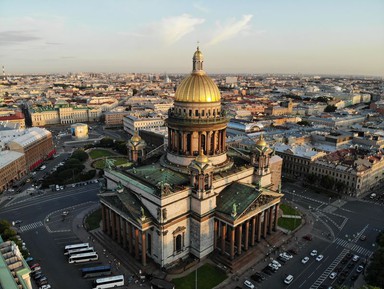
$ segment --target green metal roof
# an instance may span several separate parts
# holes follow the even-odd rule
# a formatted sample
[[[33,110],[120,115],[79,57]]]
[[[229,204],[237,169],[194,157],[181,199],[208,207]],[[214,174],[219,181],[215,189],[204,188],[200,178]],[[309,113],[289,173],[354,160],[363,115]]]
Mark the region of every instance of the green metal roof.
[[[127,170],[127,173],[133,176],[143,182],[149,184],[153,187],[157,188],[157,193],[160,194],[160,185],[158,184],[164,183],[162,184],[168,183],[167,184],[171,185],[173,191],[178,186],[189,185],[190,180],[188,176],[171,170],[167,168],[163,167],[158,163],[150,165],[134,168]]]
[[[241,183],[235,182],[230,185],[226,187],[223,191],[222,190],[217,198],[217,204],[216,211],[230,216],[234,219],[238,218],[261,194],[261,190],[260,192],[255,186]],[[233,218],[231,215],[233,208],[234,203],[236,206],[237,215]]]
[[[138,223],[146,223],[152,221],[152,218],[150,213],[136,196],[136,195],[129,191],[126,190],[121,193],[116,193],[112,195],[107,193],[105,195],[100,193],[99,197],[116,208],[120,211],[124,213],[130,218]],[[144,211],[145,219],[142,219],[142,208]]]

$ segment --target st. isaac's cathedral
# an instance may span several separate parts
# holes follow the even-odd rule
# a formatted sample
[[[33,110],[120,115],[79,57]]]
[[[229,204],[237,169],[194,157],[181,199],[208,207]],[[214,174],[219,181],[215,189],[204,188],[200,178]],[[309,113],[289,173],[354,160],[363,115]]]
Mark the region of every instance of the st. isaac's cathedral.
[[[204,57],[198,47],[193,56],[193,72],[181,82],[176,91],[174,105],[168,112],[168,145],[165,153],[153,163],[148,165],[140,164],[145,157],[145,143],[137,132],[127,144],[130,158],[137,164],[132,168],[124,169],[111,166],[105,169],[105,186],[100,194],[100,200],[102,211],[102,230],[145,266],[149,258],[162,267],[168,267],[192,255],[201,259],[213,252],[230,264],[276,230],[280,202],[282,195],[280,189],[282,159],[274,154],[261,135],[248,155],[227,148],[226,141],[226,130],[229,120],[222,108],[220,91],[211,78],[207,76],[203,69]]]

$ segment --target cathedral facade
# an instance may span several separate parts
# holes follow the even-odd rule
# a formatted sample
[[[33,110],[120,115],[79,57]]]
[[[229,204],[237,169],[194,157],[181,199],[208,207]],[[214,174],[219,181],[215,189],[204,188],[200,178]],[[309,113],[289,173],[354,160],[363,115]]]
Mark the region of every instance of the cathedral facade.
[[[279,191],[281,176],[281,158],[275,155],[261,136],[250,153],[246,154],[228,150],[226,143],[226,130],[229,120],[222,109],[220,91],[212,79],[208,77],[203,69],[204,57],[198,47],[193,56],[193,72],[181,82],[176,92],[174,106],[168,113],[168,145],[166,153],[156,162],[149,165],[140,165],[140,160],[145,159],[144,143],[136,133],[128,144],[129,154],[137,165],[131,169],[105,168],[106,186],[100,194],[103,231],[138,259],[145,266],[149,257],[162,267],[171,266],[181,259],[192,255],[198,258],[203,258],[214,251],[229,260],[233,260],[276,230],[279,206],[282,195]]]

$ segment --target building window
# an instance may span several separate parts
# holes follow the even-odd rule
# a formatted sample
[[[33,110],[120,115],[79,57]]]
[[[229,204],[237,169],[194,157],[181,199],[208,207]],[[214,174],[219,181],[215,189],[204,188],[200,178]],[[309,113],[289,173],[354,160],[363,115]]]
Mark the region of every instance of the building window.
[[[175,250],[176,252],[180,252],[182,249],[182,236],[181,234],[177,236],[176,239]]]

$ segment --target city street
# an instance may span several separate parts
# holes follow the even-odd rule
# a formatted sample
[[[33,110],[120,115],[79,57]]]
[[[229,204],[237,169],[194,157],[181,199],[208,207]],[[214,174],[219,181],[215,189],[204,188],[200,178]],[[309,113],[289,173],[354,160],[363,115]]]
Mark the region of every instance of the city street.
[[[365,261],[372,255],[375,249],[375,239],[379,231],[383,229],[384,206],[363,200],[333,200],[292,184],[285,184],[283,192],[287,203],[301,210],[303,214],[309,214],[313,224],[313,228],[311,232],[312,241],[304,240],[299,231],[296,235],[298,239],[290,242],[284,249],[295,248],[299,250],[298,254],[288,261],[276,272],[270,275],[264,274],[267,278],[262,283],[258,284],[258,288],[307,288],[314,289],[326,286],[346,285],[353,289],[354,282],[361,282],[362,274],[356,271],[358,265],[365,265]],[[250,277],[254,272],[262,270],[271,261],[270,259],[255,266],[245,274],[242,280],[250,280],[256,284]],[[315,260],[316,256],[310,256],[310,252],[314,249],[318,251],[317,255],[321,254],[325,257],[320,261]],[[291,284],[284,284],[284,280],[288,274],[295,276]],[[329,275],[336,270],[337,275],[335,279],[330,279]],[[306,255],[310,260],[304,265],[301,261]],[[360,256],[356,262],[351,259],[355,255]],[[270,257],[277,259],[277,255]]]
[[[27,198],[18,202],[11,203],[1,209],[0,218],[10,220],[8,221],[19,220],[23,221],[18,228],[21,236],[31,254],[41,266],[43,271],[53,288],[70,288],[89,289],[91,280],[85,280],[81,278],[79,269],[85,265],[68,264],[67,258],[63,254],[63,249],[66,244],[76,243],[80,241],[76,235],[72,230],[72,223],[73,219],[81,210],[98,202],[99,184],[91,184],[82,187],[70,188],[56,192],[48,192],[45,194]],[[69,211],[68,215],[64,219],[62,216],[63,211]]]

